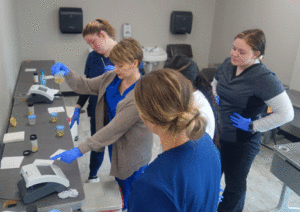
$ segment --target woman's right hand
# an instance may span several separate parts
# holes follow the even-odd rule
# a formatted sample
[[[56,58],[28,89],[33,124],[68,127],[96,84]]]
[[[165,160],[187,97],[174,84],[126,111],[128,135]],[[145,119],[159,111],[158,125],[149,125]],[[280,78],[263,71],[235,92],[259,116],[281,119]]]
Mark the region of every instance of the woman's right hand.
[[[104,73],[109,72],[107,71],[111,71],[115,69],[115,66],[111,65],[106,65],[104,68]]]
[[[57,74],[60,72],[63,72],[65,77],[69,72],[69,70],[67,66],[60,62],[57,63],[55,63],[51,68],[51,73],[52,75]]]

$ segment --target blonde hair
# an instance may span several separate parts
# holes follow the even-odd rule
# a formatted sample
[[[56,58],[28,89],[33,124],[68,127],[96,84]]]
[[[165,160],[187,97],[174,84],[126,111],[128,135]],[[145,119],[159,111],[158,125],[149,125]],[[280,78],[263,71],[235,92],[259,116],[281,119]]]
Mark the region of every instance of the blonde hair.
[[[205,118],[201,116],[200,112],[194,105],[192,85],[190,81],[185,78],[182,74],[174,70],[165,68],[151,72],[143,76],[136,84],[134,96],[137,107],[142,117],[152,123],[164,128],[175,135],[185,131],[187,136],[192,140],[200,138],[204,135],[207,123]]]
[[[90,22],[84,27],[83,32],[83,37],[90,34],[98,34],[102,31],[105,31],[109,37],[110,36],[113,39],[115,39],[115,29],[111,26],[107,20],[100,19],[96,19],[95,21]]]
[[[129,64],[132,64],[136,59],[138,62],[138,67],[142,61],[143,57],[143,51],[141,46],[138,41],[132,38],[126,38],[128,39],[124,39],[114,46],[110,53],[109,57],[111,61],[115,64],[131,63]]]

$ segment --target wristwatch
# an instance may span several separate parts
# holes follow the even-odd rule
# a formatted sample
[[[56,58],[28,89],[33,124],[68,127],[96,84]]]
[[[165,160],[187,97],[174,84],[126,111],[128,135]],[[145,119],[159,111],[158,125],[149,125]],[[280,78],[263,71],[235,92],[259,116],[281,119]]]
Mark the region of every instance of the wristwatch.
[[[253,126],[253,122],[250,122],[249,127],[249,131],[253,134],[257,131],[254,131]]]

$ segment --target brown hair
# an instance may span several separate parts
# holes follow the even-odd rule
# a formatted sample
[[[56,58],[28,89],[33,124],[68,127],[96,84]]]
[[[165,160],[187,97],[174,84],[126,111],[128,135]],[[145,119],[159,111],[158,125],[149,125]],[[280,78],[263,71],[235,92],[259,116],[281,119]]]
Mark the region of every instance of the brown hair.
[[[133,60],[138,60],[138,67],[142,61],[143,57],[143,51],[141,46],[138,41],[132,38],[126,38],[128,39],[124,39],[114,46],[110,53],[109,57],[111,61],[112,62],[116,64],[130,63],[131,64],[135,61]]]
[[[170,69],[159,69],[151,72],[143,76],[137,83],[134,90],[136,104],[142,117],[154,124],[164,128],[175,135],[185,131],[187,135],[190,139],[198,139],[204,135],[206,127],[206,119],[202,117],[198,109],[194,106],[192,85],[190,81],[177,71]]]
[[[109,37],[110,36],[113,39],[115,39],[115,29],[111,26],[107,20],[100,19],[96,19],[96,20],[89,23],[84,27],[83,32],[83,37],[90,34],[98,34],[102,31],[105,31]]]
[[[259,57],[262,55],[264,55],[266,43],[266,40],[265,35],[263,31],[259,29],[249,29],[251,30],[246,30],[238,34],[235,38],[235,39],[240,38],[240,39],[244,39],[247,44],[251,47],[253,51],[260,51],[260,55],[257,57]]]

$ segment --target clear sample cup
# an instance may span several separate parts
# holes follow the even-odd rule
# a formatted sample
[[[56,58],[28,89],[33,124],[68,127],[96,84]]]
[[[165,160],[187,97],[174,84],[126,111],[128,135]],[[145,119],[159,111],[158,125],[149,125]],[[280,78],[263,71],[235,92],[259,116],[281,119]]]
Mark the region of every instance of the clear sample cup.
[[[51,113],[50,116],[51,117],[50,120],[51,123],[55,123],[58,122],[57,115],[58,117],[58,113]]]
[[[38,150],[38,145],[37,136],[35,134],[31,134],[33,135],[30,135],[30,139],[32,147],[32,151],[31,149],[32,152],[37,152]]]
[[[58,125],[56,128],[56,135],[60,137],[64,135],[64,126],[62,125]]]
[[[28,117],[29,123],[30,125],[34,125],[36,122],[36,115],[29,115]]]
[[[54,73],[55,83],[59,84],[63,83],[64,79],[64,71],[61,71],[59,72],[55,74]]]

